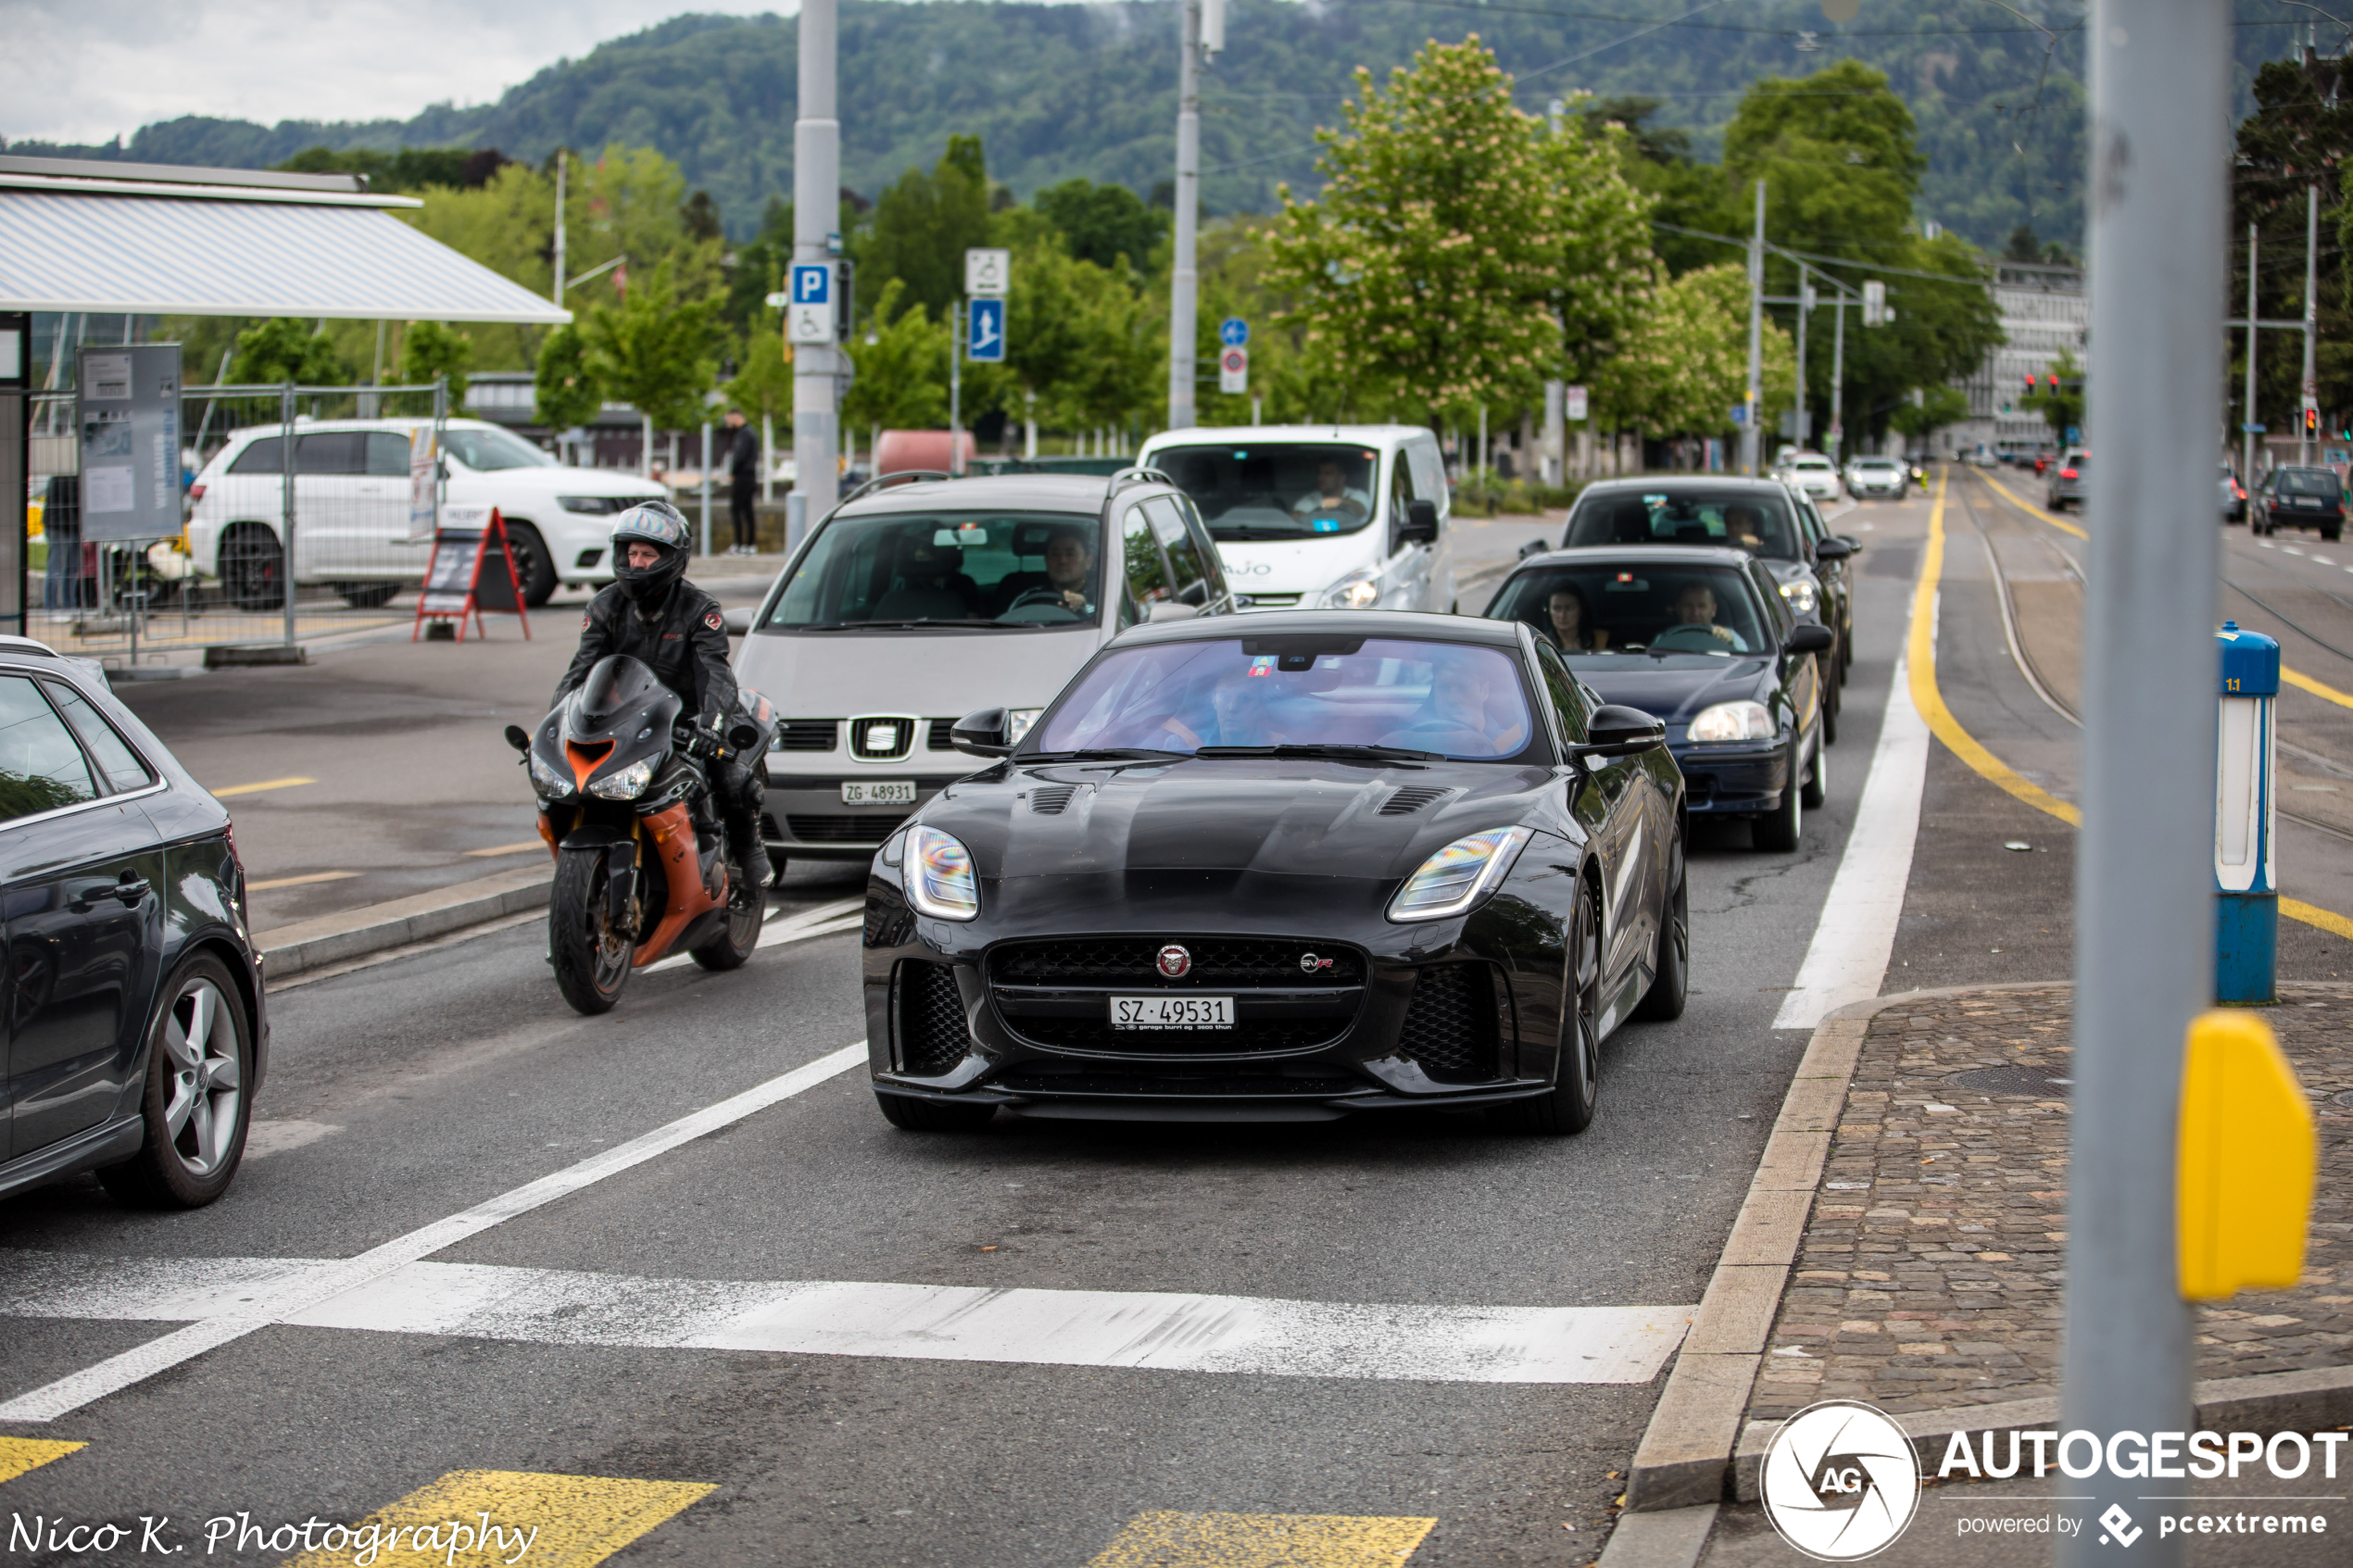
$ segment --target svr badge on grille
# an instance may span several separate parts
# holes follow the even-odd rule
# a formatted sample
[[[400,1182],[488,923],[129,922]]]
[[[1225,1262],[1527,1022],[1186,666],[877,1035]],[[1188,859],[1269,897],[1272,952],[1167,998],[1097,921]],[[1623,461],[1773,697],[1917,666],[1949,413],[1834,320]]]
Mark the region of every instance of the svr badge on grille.
[[[1321,958],[1311,952],[1302,954],[1300,962],[1300,967],[1302,972],[1310,973],[1332,968],[1334,960],[1327,957]]]
[[[1189,972],[1192,965],[1192,957],[1187,948],[1179,945],[1171,944],[1160,948],[1156,958],[1157,970],[1163,976],[1172,979],[1181,978]]]

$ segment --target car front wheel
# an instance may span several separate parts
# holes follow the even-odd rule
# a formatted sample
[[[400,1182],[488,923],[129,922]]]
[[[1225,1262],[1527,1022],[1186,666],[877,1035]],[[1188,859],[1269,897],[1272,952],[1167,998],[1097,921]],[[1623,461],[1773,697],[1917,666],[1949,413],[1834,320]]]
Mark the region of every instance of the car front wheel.
[[[95,1173],[117,1200],[140,1207],[194,1209],[212,1203],[227,1190],[242,1160],[246,1135],[253,1070],[251,1034],[236,984],[220,960],[204,953],[184,961],[162,992],[170,1000],[150,1030],[142,1111],[145,1140],[133,1158]]]
[[[1597,1098],[1599,1061],[1598,1017],[1601,1004],[1601,955],[1599,907],[1597,892],[1588,884],[1579,893],[1571,921],[1555,1082],[1549,1093],[1504,1107],[1508,1121],[1525,1131],[1550,1135],[1574,1135],[1591,1124]]]
[[[1790,744],[1786,782],[1778,809],[1752,820],[1752,843],[1757,850],[1790,853],[1798,847],[1802,831],[1802,749],[1800,740],[1793,736]]]

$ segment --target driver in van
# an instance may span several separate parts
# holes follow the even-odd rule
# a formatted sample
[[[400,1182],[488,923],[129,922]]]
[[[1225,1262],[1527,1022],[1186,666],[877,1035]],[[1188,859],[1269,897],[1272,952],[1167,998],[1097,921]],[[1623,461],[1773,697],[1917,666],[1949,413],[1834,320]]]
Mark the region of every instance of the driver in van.
[[[1360,522],[1371,515],[1370,496],[1365,491],[1349,486],[1340,462],[1331,458],[1318,461],[1315,487],[1292,506],[1292,518],[1302,522],[1316,514],[1335,515],[1351,523]]]
[[[1094,561],[1088,539],[1076,529],[1057,529],[1048,542],[1044,556],[1049,587],[1060,594],[1063,604],[1069,609],[1084,614],[1091,608],[1087,596]]]
[[[1734,631],[1717,622],[1718,604],[1712,590],[1704,581],[1694,580],[1687,583],[1680,592],[1675,602],[1675,625],[1705,627],[1716,638],[1736,646],[1740,638]]]

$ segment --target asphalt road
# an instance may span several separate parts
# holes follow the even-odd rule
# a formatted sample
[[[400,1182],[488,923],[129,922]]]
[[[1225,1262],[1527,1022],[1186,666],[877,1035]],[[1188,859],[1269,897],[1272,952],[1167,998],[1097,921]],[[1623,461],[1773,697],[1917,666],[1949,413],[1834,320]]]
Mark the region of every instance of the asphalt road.
[[[1454,1117],[1256,1128],[1089,1126],[1002,1119],[982,1134],[921,1136],[888,1129],[854,1070],[433,1254],[427,1278],[379,1280],[343,1303],[371,1327],[268,1325],[44,1424],[0,1424],[0,1433],[89,1445],[6,1484],[0,1505],[79,1519],[357,1519],[455,1471],[537,1472],[716,1486],[630,1549],[632,1561],[1081,1565],[1153,1511],[1434,1520],[1415,1564],[1588,1560],[1661,1383],[1434,1381],[1415,1356],[1312,1376],[1144,1367],[1078,1350],[1063,1365],[675,1345],[709,1295],[813,1281],[1083,1293],[1088,1303],[1165,1293],[1329,1305],[1348,1347],[1387,1335],[1428,1348],[1481,1311],[1629,1307],[1678,1325],[1714,1265],[1806,1035],[1770,1024],[1810,939],[1870,752],[1904,608],[1902,579],[1868,573],[1833,797],[1792,856],[1753,851],[1741,826],[1702,828],[1691,850],[1695,994],[1678,1024],[1628,1026],[1606,1046],[1598,1123],[1577,1139],[1535,1140]],[[0,1203],[5,1309],[82,1314],[0,1317],[0,1399],[26,1393],[174,1328],[121,1318],[159,1280],[235,1295],[271,1266],[220,1260],[349,1260],[858,1041],[855,936],[842,933],[766,948],[736,975],[680,969],[640,978],[615,1015],[585,1022],[561,1007],[528,924],[279,992],[258,1155],[228,1201],[194,1216],[124,1214],[87,1180]],[[628,1330],[572,1328],[544,1303],[584,1274],[589,1298],[636,1291]],[[455,1334],[416,1297],[487,1281],[523,1294]],[[419,721],[418,766],[497,713]],[[1886,508],[1872,547],[1902,547],[1919,517]],[[382,745],[360,717],[315,739]],[[856,875],[795,897],[856,894]]]

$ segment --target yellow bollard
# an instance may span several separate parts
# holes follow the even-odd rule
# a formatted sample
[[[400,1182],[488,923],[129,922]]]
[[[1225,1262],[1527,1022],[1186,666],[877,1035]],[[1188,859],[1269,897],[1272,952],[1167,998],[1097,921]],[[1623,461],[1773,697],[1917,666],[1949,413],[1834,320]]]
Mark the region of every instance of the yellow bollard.
[[[2305,1095],[2268,1023],[2258,1015],[2234,1010],[2207,1011],[2194,1021],[2188,1033],[2178,1132],[2177,1188],[2178,1268],[2182,1296],[2190,1300],[2222,1299],[2244,1288],[2291,1288],[2301,1276],[2317,1161],[2315,1123]]]

